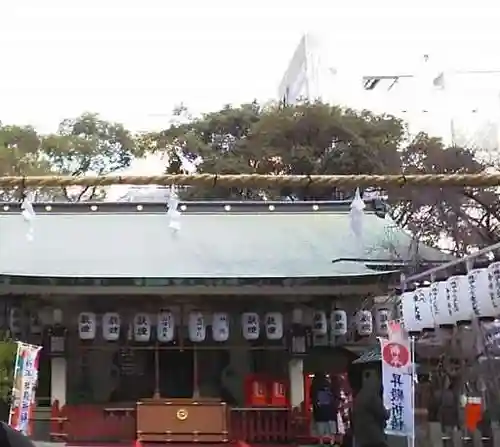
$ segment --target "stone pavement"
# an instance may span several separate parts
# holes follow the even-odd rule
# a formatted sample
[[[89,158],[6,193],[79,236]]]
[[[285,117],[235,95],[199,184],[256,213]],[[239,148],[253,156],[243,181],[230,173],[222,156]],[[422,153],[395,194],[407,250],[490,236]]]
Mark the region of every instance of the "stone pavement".
[[[66,444],[62,442],[48,442],[38,441],[34,441],[34,444],[38,447],[64,447]]]

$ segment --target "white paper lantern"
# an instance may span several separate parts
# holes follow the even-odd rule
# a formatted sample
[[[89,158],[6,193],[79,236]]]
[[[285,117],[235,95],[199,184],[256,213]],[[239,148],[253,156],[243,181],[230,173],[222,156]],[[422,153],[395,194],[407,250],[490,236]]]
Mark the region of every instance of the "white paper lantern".
[[[375,330],[378,335],[383,336],[387,336],[389,332],[389,322],[391,318],[391,313],[389,309],[385,308],[378,308],[375,313]]]
[[[242,314],[241,321],[242,319],[242,325],[243,337],[247,340],[257,340],[260,335],[260,319],[258,314],[253,312],[247,312]]]
[[[421,321],[416,316],[416,308],[414,298],[414,292],[409,291],[403,293],[400,297],[401,309],[402,313],[402,317],[404,328],[408,333],[413,334],[419,333],[422,329]]]
[[[427,287],[423,287],[417,288],[414,292],[414,298],[415,313],[416,317],[420,324],[421,330],[426,331],[433,331],[436,325],[432,311],[430,295],[431,290],[429,286]]]
[[[283,336],[283,315],[278,312],[270,312],[265,315],[265,325],[266,335],[269,340],[280,340]]]
[[[29,316],[30,322],[30,330],[31,334],[36,335],[38,335],[42,333],[43,327],[39,312],[37,311],[31,311]]]
[[[193,342],[201,342],[205,340],[206,336],[206,327],[204,317],[202,313],[194,311],[189,313],[188,323],[188,327],[189,339]]]
[[[492,278],[487,268],[482,268],[480,269],[474,269],[468,272],[467,276],[469,297],[471,303],[474,316],[480,318],[494,318],[498,315],[494,305],[495,299],[495,289]]]
[[[360,310],[357,314],[356,319],[357,331],[360,336],[370,336],[373,332],[373,320],[372,313],[368,310]]]
[[[347,334],[348,326],[348,321],[347,312],[343,310],[338,309],[331,311],[330,319],[330,323],[332,330],[332,334],[335,336],[343,336]]]
[[[228,340],[229,336],[229,315],[223,312],[213,313],[212,320],[212,337],[215,342],[224,342]]]
[[[446,281],[437,281],[432,283],[430,287],[429,300],[432,314],[436,325],[442,327],[454,326],[455,321],[453,317],[453,312],[451,298],[447,291],[447,285]]]
[[[12,334],[20,334],[22,331],[22,313],[21,309],[17,307],[14,307],[10,309],[9,314],[9,328]]]
[[[328,325],[326,313],[323,311],[316,311],[313,313],[312,330],[314,335],[326,335],[328,332]]]
[[[149,342],[151,335],[151,319],[149,314],[145,313],[139,313],[135,315],[133,325],[134,339],[138,342]]]
[[[174,339],[175,335],[175,319],[174,314],[170,311],[161,311],[157,316],[157,339],[159,342],[166,343],[170,342]]]
[[[489,279],[492,283],[493,289],[492,304],[495,310],[495,315],[500,315],[500,262],[494,262],[488,266],[487,271],[488,269]]]
[[[80,312],[78,319],[78,324],[79,338],[82,340],[94,340],[96,333],[96,317],[95,313],[89,312]]]
[[[456,275],[447,279],[447,293],[451,302],[452,308],[452,314],[453,318],[456,323],[463,323],[470,322],[473,317],[472,303],[469,296],[469,288],[467,276],[463,275]]]
[[[121,323],[121,319],[119,314],[115,312],[108,312],[103,315],[102,320],[102,333],[104,340],[109,341],[118,341],[120,337]]]

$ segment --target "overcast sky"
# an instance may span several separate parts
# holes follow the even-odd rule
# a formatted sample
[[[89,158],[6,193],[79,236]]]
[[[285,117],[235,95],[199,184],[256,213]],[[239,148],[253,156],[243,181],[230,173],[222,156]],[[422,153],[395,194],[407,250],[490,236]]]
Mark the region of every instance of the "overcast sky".
[[[278,85],[296,46],[304,32],[316,32],[328,38],[332,51],[330,58],[337,57],[359,67],[391,69],[411,63],[425,53],[436,55],[444,66],[500,69],[500,7],[493,1],[394,1],[388,0],[343,2],[320,0],[254,0],[247,2],[224,0],[87,0],[80,2],[68,0],[1,0],[0,7],[1,26],[0,31],[0,121],[33,124],[42,131],[54,131],[60,119],[78,114],[86,110],[98,112],[107,118],[123,121],[134,130],[159,126],[175,105],[183,102],[195,112],[208,111],[224,104],[275,98]]]

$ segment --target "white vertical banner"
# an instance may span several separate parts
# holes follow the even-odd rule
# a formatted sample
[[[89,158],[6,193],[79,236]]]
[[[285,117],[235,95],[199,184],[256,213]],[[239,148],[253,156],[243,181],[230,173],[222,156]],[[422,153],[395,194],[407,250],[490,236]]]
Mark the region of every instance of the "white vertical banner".
[[[386,433],[390,435],[412,437],[414,432],[413,386],[414,376],[410,341],[400,332],[390,331],[390,339],[380,339],[382,366],[383,400],[385,408],[391,413],[386,425]]]
[[[20,356],[22,344],[20,342],[16,342],[17,348],[15,360],[14,365],[14,374],[12,392],[12,397],[9,414],[8,421],[8,425],[12,427],[12,421],[14,414],[14,410],[20,406],[20,395],[21,391],[20,386],[20,381],[18,378],[20,375]]]
[[[13,398],[9,418],[9,424],[10,426],[28,436],[31,434],[31,424],[36,403],[35,400],[36,388],[38,379],[39,353],[42,348],[41,346],[35,346],[19,342],[18,345],[14,375]]]

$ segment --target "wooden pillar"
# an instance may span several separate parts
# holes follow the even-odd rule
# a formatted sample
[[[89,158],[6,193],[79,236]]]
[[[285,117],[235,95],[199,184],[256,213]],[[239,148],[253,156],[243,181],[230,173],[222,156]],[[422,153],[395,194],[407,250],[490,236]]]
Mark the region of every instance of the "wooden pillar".
[[[299,407],[304,401],[305,395],[304,384],[303,358],[291,358],[288,363],[288,374],[290,385],[290,404],[292,408]]]
[[[493,421],[491,425],[492,431],[492,441],[491,445],[494,447],[500,447],[500,426],[498,422],[497,421]]]
[[[51,404],[58,400],[60,408],[66,404],[67,380],[67,361],[65,357],[61,356],[51,357]],[[53,309],[52,318],[52,322],[54,326],[61,325],[63,324],[63,313],[61,309],[55,308],[57,309]],[[64,340],[65,347],[69,341]],[[51,351],[53,351],[53,347],[51,345]]]
[[[51,359],[51,405],[56,401],[58,401],[61,407],[66,404],[67,378],[67,362],[65,358],[61,357],[55,357]]]
[[[305,352],[306,350],[306,336],[303,324],[304,320],[304,313],[302,307],[293,309],[291,330],[292,356],[289,360],[288,364],[289,394],[290,405],[292,409],[300,406],[305,400],[304,376],[303,357],[293,357],[294,353]]]
[[[194,343],[193,346],[193,398],[195,399],[199,399],[200,395],[199,385],[198,352],[196,347],[196,343]]]
[[[152,396],[156,399],[160,399],[161,395],[160,394],[160,370],[159,349],[158,342],[156,342],[154,348],[154,364],[155,368],[154,377],[155,382],[154,387],[154,396]]]

